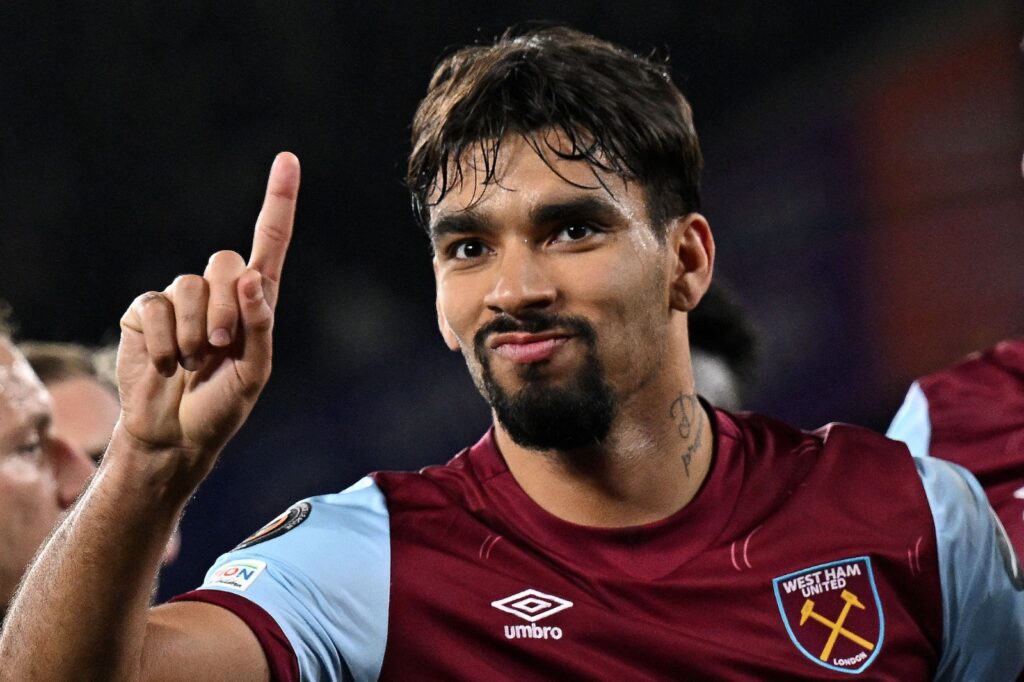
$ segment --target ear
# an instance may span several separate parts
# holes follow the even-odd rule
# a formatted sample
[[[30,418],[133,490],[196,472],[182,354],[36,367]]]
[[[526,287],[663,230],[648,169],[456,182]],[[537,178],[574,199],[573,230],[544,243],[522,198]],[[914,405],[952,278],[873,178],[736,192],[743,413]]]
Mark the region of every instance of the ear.
[[[439,329],[444,340],[449,349],[453,351],[459,351],[461,348],[458,338],[451,328],[445,316],[442,311],[438,264],[436,258],[433,261],[433,267],[435,278],[435,285],[436,289],[435,304]]]
[[[670,282],[670,304],[672,308],[684,312],[689,312],[696,306],[707,290],[711,281],[715,255],[715,246],[710,227],[706,219],[700,213],[691,213],[677,218],[669,225],[666,237],[669,250],[673,259],[673,273]]]

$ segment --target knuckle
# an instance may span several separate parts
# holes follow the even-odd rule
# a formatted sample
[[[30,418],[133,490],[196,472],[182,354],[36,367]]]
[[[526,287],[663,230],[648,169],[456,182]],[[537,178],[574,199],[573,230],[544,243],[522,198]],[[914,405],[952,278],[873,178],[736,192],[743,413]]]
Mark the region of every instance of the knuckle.
[[[289,242],[289,230],[277,224],[270,222],[260,223],[257,229],[258,233],[267,240],[282,244]]]
[[[273,183],[269,188],[267,194],[271,197],[289,202],[294,202],[297,198],[297,188],[289,184],[277,183]]]
[[[171,286],[175,289],[189,294],[202,292],[205,288],[205,281],[201,276],[194,274],[182,274],[175,278]]]
[[[145,314],[150,314],[161,311],[170,304],[165,295],[161,292],[149,291],[136,298],[135,304],[138,309]]]
[[[244,264],[244,260],[238,252],[231,250],[221,250],[212,254],[208,262],[208,266],[216,266],[236,264],[240,263]]]

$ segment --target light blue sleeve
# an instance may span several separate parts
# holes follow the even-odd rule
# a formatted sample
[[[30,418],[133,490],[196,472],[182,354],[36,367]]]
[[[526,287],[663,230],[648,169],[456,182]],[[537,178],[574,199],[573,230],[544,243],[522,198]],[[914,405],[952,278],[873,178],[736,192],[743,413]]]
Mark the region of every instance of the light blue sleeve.
[[[256,603],[274,619],[288,639],[299,663],[301,679],[355,682],[377,680],[382,665],[387,634],[390,579],[389,519],[385,498],[371,478],[365,478],[343,492],[308,499],[308,516],[293,528],[257,544],[221,555],[207,574],[202,589],[224,590]],[[304,508],[302,502],[291,509]]]
[[[935,679],[945,681],[985,681],[1016,680],[1024,667],[1024,595],[1019,563],[1006,535],[977,480],[965,469],[947,461],[929,457],[914,459],[926,492],[935,523],[943,605],[943,649]]]
[[[929,452],[931,433],[931,425],[928,400],[918,383],[914,382],[911,386],[903,403],[894,418],[886,434],[889,438],[905,442],[913,455],[919,457],[927,456]]]

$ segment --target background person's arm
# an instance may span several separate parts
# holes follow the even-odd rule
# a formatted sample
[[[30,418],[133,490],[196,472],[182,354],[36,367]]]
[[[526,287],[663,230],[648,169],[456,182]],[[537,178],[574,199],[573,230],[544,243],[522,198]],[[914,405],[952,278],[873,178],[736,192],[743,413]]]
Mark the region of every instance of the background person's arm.
[[[180,276],[168,289],[139,296],[123,317],[117,370],[123,410],[100,471],[83,497],[37,557],[12,604],[0,638],[0,680],[176,679],[268,679],[267,666],[255,637],[237,617],[217,607],[203,604],[176,604],[149,611],[148,602],[162,552],[182,508],[211,469],[222,448],[243,423],[270,375],[273,316],[282,268],[291,233],[299,180],[298,159],[281,153],[272,168],[264,204],[257,222],[249,265],[234,251],[214,254],[203,276]]]

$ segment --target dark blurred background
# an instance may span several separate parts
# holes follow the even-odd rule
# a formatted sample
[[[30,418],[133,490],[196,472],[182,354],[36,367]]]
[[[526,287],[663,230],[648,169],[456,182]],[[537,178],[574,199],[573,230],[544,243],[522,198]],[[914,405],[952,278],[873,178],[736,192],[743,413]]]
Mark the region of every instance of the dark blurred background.
[[[210,253],[223,248],[247,251],[269,164],[279,149],[296,151],[304,169],[298,224],[287,267],[279,312],[275,374],[253,416],[191,506],[184,522],[184,552],[163,579],[163,596],[193,587],[211,561],[299,497],[343,489],[369,470],[419,467],[444,460],[484,431],[489,417],[458,357],[446,352],[436,331],[427,241],[414,224],[402,179],[410,118],[438,56],[452,46],[493,38],[508,24],[531,19],[559,20],[638,50],[669,54],[676,79],[693,103],[707,161],[704,205],[719,244],[718,274],[732,283],[761,335],[761,365],[749,406],[809,428],[836,419],[884,429],[912,378],[1024,327],[1024,183],[1019,176],[1024,139],[1024,9],[1018,0],[705,1],[587,2],[368,2],[44,3],[11,0],[0,5],[0,295],[14,307],[23,339],[112,341],[122,309],[140,292],[162,288],[181,272],[201,272]]]

